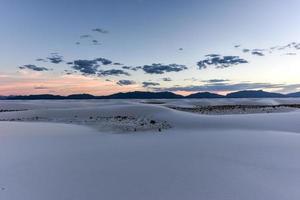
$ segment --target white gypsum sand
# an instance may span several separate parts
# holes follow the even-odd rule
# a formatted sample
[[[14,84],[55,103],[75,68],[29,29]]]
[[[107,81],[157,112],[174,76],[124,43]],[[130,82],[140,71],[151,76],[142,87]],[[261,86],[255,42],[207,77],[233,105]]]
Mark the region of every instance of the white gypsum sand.
[[[177,200],[212,199],[216,200],[233,199],[250,200],[254,199],[295,200],[300,198],[299,184],[300,180],[300,122],[300,111],[281,113],[239,115],[201,115],[173,110],[160,105],[140,104],[139,101],[112,100],[110,101],[54,101],[0,102],[0,108],[13,110],[26,109],[25,111],[0,112],[0,119],[29,118],[38,115],[42,118],[53,119],[63,123],[27,122],[0,122],[0,199],[15,200],[38,200],[69,199],[75,200],[90,199],[105,199],[109,200],[122,199],[152,199]],[[127,116],[136,119],[144,118],[158,122],[164,122],[171,126],[159,132],[156,127],[127,132],[136,134],[111,134],[110,132],[120,133],[121,129],[113,125],[107,127],[100,123],[84,123],[91,115],[99,115],[106,116]],[[85,126],[66,124],[75,115],[81,120]],[[182,101],[186,105],[200,103],[200,101]],[[176,101],[167,100],[166,104],[171,104]],[[275,105],[277,100],[272,99],[263,101],[272,101]]]

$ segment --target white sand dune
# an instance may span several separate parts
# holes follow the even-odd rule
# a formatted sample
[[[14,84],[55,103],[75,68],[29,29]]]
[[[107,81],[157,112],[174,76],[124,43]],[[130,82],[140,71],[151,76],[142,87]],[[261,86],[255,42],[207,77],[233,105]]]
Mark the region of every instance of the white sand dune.
[[[81,126],[70,124],[37,122],[0,122],[0,199],[7,200],[70,200],[99,199],[112,200],[121,199],[130,200],[137,199],[150,200],[154,199],[169,200],[192,200],[196,199],[229,200],[237,199],[250,200],[256,199],[289,200],[298,200],[300,196],[299,184],[300,180],[300,112],[260,114],[207,116],[172,110],[161,105],[140,104],[136,101],[117,100],[119,101],[49,101],[7,102],[1,102],[0,106],[9,109],[29,109],[25,111],[0,113],[0,119],[7,119],[37,116],[66,123],[76,115],[80,121],[88,120],[90,116],[111,116],[124,115],[131,116],[137,119],[142,118],[152,119],[158,122],[167,122],[172,127],[159,132],[156,128],[138,131],[133,134],[110,134],[115,131],[114,126],[107,129],[102,124],[88,122]],[[188,100],[181,104],[189,104]],[[264,100],[277,102],[277,100]]]

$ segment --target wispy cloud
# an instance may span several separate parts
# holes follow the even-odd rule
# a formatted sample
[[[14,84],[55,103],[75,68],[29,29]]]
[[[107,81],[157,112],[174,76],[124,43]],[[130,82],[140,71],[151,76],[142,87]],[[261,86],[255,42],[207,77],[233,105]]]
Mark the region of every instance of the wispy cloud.
[[[123,86],[131,85],[135,84],[135,81],[129,80],[119,80],[117,83],[118,85]]]
[[[161,84],[154,82],[142,82],[142,86],[145,88],[151,86],[158,86]]]
[[[151,65],[145,65],[141,67],[140,67],[145,73],[152,74],[163,74],[169,72],[177,72],[182,71],[187,69],[188,68],[184,65],[172,64],[165,65],[165,64],[158,63],[158,64],[155,63]]]
[[[41,62],[47,62],[47,60],[42,58],[37,58],[36,61]]]
[[[280,46],[272,47],[273,50],[284,50],[288,49],[289,50],[293,49],[296,50],[300,50],[300,43],[296,42],[291,42],[291,43],[284,45]]]
[[[168,82],[172,81],[172,79],[168,77],[164,77],[166,78],[162,78],[163,81]]]
[[[101,28],[96,28],[91,30],[94,32],[96,32],[104,34],[108,34],[110,32],[106,30]]]
[[[286,53],[284,54],[281,55],[294,56],[298,54],[295,53]]]
[[[142,67],[140,66],[136,67],[128,66],[122,66],[122,70],[123,69],[129,70],[136,71],[140,69],[142,69]]]
[[[191,82],[201,81],[198,79],[193,77],[191,78],[185,78],[184,81],[193,81]]]
[[[100,70],[98,73],[99,76],[116,76],[123,75],[130,76],[130,75],[129,73],[119,69],[112,69],[108,70],[103,70],[105,71]]]
[[[210,80],[205,80],[201,82],[212,83],[222,83],[230,81],[227,79],[208,79]]]
[[[57,53],[53,53],[48,57],[47,58],[50,62],[54,64],[58,64],[62,62],[63,62],[63,56],[62,56]]]
[[[92,44],[95,45],[101,45],[101,44],[98,40],[94,39],[93,41],[92,39]]]
[[[300,84],[288,84],[286,85],[285,85],[278,90],[276,90],[276,92],[285,93],[289,93],[293,92],[298,91],[300,90]]]
[[[41,86],[37,86],[33,88],[36,90],[42,90],[49,89],[49,87]]]
[[[27,65],[20,66],[19,69],[27,69],[35,71],[49,71],[49,69],[45,67],[39,67],[35,65],[31,64],[27,64]]]
[[[205,56],[206,58],[198,62],[197,64],[200,70],[201,69],[205,69],[209,67],[210,66],[212,66],[216,68],[227,68],[235,65],[248,63],[248,61],[238,56],[222,56],[218,54],[210,54]]]
[[[84,34],[86,35],[81,35],[80,38],[83,39],[87,38],[91,38],[92,36],[88,34]]]
[[[296,51],[300,50],[300,43],[296,42],[291,42],[291,43],[284,45],[279,45],[266,48],[262,49],[256,48],[252,49],[246,48],[241,49],[243,53],[251,53],[252,55],[259,56],[265,56],[266,54],[270,54],[274,52],[289,51]],[[291,55],[296,55],[296,53],[294,52],[291,53]],[[238,47],[234,46],[234,47],[239,49],[241,46],[241,45]],[[289,55],[290,54],[288,53],[283,54],[285,55]]]
[[[262,51],[254,50],[250,53],[253,55],[260,56],[265,56],[265,55]]]
[[[102,63],[104,65],[109,65],[113,63],[111,60],[104,58],[96,58],[95,60]]]
[[[269,89],[273,89],[285,87],[287,85],[282,84],[262,83],[253,83],[243,82],[241,83],[210,83],[202,85],[179,86],[165,88],[159,89],[157,90],[164,90],[176,92],[177,91],[195,92],[202,91],[211,91],[215,92],[222,91],[231,91],[246,90],[261,89],[265,89],[265,88]]]

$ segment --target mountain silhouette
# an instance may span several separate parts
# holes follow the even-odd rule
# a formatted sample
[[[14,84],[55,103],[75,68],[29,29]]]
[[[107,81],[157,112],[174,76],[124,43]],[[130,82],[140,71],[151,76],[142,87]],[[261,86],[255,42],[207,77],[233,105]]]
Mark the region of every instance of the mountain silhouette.
[[[284,95],[283,94],[277,93],[266,92],[262,90],[243,90],[245,91],[240,91],[227,94],[226,97],[229,98],[279,98],[288,97]]]
[[[200,93],[195,93],[187,96],[184,98],[224,98],[224,96],[222,95],[217,94],[208,92],[198,92]]]
[[[14,96],[9,96],[4,99],[11,100],[40,100],[47,99],[51,100],[51,99],[53,100],[66,99],[66,97],[58,95],[46,94],[41,94],[37,95],[30,95],[24,96],[26,95]]]
[[[73,94],[66,97],[68,99],[95,99],[98,97],[88,94]]]
[[[171,99],[192,98],[197,99],[206,98],[277,98],[300,97],[300,92],[292,93],[284,95],[284,94],[268,92],[261,90],[246,90],[230,93],[225,96],[213,93],[207,92],[202,92],[196,93],[186,96],[175,94],[171,92],[150,92],[136,91],[132,92],[118,93],[106,96],[96,96],[88,94],[73,94],[68,96],[64,96],[48,94],[29,95],[9,96],[0,96],[0,100],[41,100],[45,99],[54,100],[73,99],[77,100],[84,99]]]
[[[290,93],[285,96],[292,97],[300,97],[300,92],[296,92],[294,93]]]
[[[175,94],[171,92],[148,92],[134,91],[136,92],[118,93],[104,97],[104,98],[113,99],[172,99],[183,98],[183,96]]]

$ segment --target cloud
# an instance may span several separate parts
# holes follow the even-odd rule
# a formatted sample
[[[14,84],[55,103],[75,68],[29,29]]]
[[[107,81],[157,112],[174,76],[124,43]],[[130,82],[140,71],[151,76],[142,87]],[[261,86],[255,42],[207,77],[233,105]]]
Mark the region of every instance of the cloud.
[[[164,90],[176,92],[177,91],[195,92],[202,91],[211,91],[215,92],[220,91],[233,91],[246,90],[263,89],[267,88],[268,89],[273,89],[285,87],[285,85],[283,84],[262,83],[255,83],[243,82],[241,83],[232,83],[234,84],[228,83],[216,83],[200,85],[180,86],[165,88],[157,89],[160,90]]]
[[[135,82],[131,80],[120,80],[116,83],[121,86],[131,85],[135,84]]]
[[[294,48],[298,50],[300,50],[300,43],[294,43]]]
[[[142,85],[145,89],[145,87],[154,86],[158,86],[161,84],[154,82],[142,82]]]
[[[191,81],[196,82],[194,81],[199,81],[199,79],[192,77],[194,78],[187,78],[183,80],[186,81]]]
[[[66,75],[70,75],[78,73],[76,72],[78,71],[65,70],[64,71],[64,72]]]
[[[172,81],[172,79],[168,77],[164,78],[162,78],[162,80],[167,82]]]
[[[240,56],[223,56],[216,54],[208,54],[210,55],[206,55],[206,59],[199,61],[197,64],[199,68],[200,69],[204,69],[210,66],[213,66],[217,68],[227,68],[232,66],[235,65],[248,63],[248,61],[239,57]]]
[[[19,69],[27,69],[35,71],[49,71],[49,69],[45,67],[39,67],[35,65],[31,64],[27,64],[29,65],[24,65],[19,67]]]
[[[300,50],[300,43],[295,42],[291,42],[291,43],[284,45],[279,45],[271,47],[264,49],[251,49],[245,48],[241,50],[245,53],[251,53],[252,55],[259,56],[265,56],[268,52],[270,55],[270,53],[278,51],[295,50]]]
[[[145,65],[139,68],[145,70],[143,71],[149,74],[163,74],[167,72],[178,72],[186,69],[188,68],[184,65],[172,64],[165,65],[165,64],[158,63],[158,64],[155,63],[151,65]]]
[[[256,51],[254,50],[250,53],[253,55],[260,56],[264,56],[266,55],[262,52],[260,51]]]
[[[42,86],[38,86],[33,88],[36,90],[42,90],[49,89],[49,87]]]
[[[243,53],[250,53],[255,56],[265,56],[265,53],[263,53],[269,51],[266,49],[243,49]]]
[[[142,67],[140,66],[136,67],[128,66],[122,66],[122,70],[123,69],[129,70],[136,71],[140,69],[142,69]]]
[[[98,71],[98,75],[101,76],[116,76],[123,75],[130,76],[130,75],[129,73],[122,70],[116,69],[112,69],[108,70],[104,70],[104,71],[102,70]]]
[[[220,57],[222,55],[216,54],[209,54],[205,55],[205,57]]]
[[[55,64],[59,64],[59,63],[63,62],[63,56],[59,55],[56,53],[52,53],[51,56],[47,57],[47,58],[51,63]]]
[[[85,75],[93,75],[97,74],[99,66],[100,66],[97,61],[98,60],[75,60],[73,63],[73,64],[72,68],[78,71],[79,71]]]
[[[132,68],[133,67],[127,66],[122,66],[123,69],[131,70]]]
[[[74,44],[79,45],[80,45],[80,42],[77,42]]]
[[[113,65],[117,65],[118,66],[122,65],[122,64],[118,62],[114,62],[116,63],[113,63]]]
[[[104,58],[96,58],[95,60],[102,63],[104,65],[109,65],[113,63],[111,60]]]
[[[292,42],[286,45],[273,47],[271,48],[274,50],[282,50],[291,49],[300,50],[300,43],[294,42]]]
[[[95,39],[93,40],[92,41],[93,45],[101,45],[101,43],[99,43],[99,41]]]
[[[85,35],[81,35],[80,37],[81,39],[90,38],[93,36],[87,34]]]
[[[103,71],[99,70],[99,67],[102,65],[109,65],[113,63],[111,60],[104,58],[97,58],[95,59],[90,60],[86,60],[78,59],[80,60],[75,60],[72,62],[67,62],[68,65],[72,65],[72,68],[80,72],[84,75],[96,75],[100,73],[101,74],[105,75],[111,73],[113,73],[117,74],[117,73],[121,74],[123,72],[119,72],[123,70],[116,71],[118,72],[112,71],[110,72],[109,70],[107,71]],[[123,74],[125,74],[124,72]]]
[[[296,53],[286,53],[284,54],[283,55],[293,56],[298,54]]]
[[[67,64],[72,65],[71,67],[75,70],[80,72],[83,74],[81,75],[89,76],[87,75],[106,76],[116,76],[123,75],[130,76],[130,74],[122,70],[117,69],[113,69],[107,70],[100,69],[101,66],[105,66],[113,64],[114,63],[110,60],[105,58],[95,58],[97,59],[87,60],[76,60],[72,62],[68,62]]]
[[[36,61],[41,62],[46,62],[48,61],[42,58],[37,58]]]
[[[104,34],[108,34],[110,32],[101,28],[94,28],[96,29],[92,29],[92,31]]]
[[[211,80],[206,80],[201,82],[212,83],[218,83],[227,82],[230,80],[226,79],[209,79]]]
[[[283,93],[291,93],[296,91],[297,93],[300,89],[300,84],[288,84],[290,85],[286,85],[281,88],[282,89],[276,90],[276,92]]]
[[[259,56],[265,56],[265,53],[264,52],[270,51],[267,49],[251,49],[245,48],[241,50],[243,51],[241,52],[246,53],[251,53],[252,55]],[[241,46],[240,44],[239,48]]]

